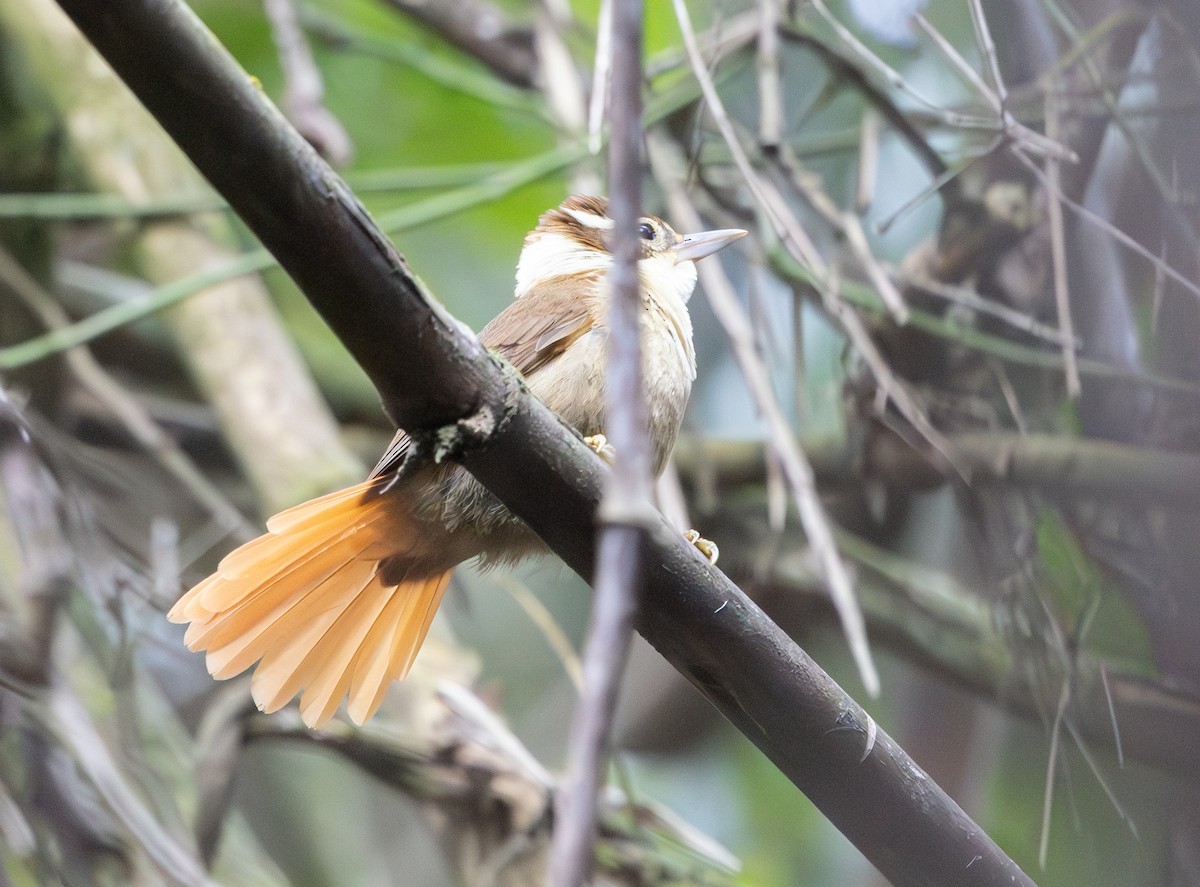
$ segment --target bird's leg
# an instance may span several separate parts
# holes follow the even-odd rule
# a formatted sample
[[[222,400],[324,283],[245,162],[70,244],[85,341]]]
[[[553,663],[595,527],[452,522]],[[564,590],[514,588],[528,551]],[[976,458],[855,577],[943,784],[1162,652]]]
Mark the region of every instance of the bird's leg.
[[[719,555],[719,549],[716,543],[702,537],[698,531],[694,529],[689,529],[683,534],[686,541],[690,543],[712,564],[716,565]]]
[[[603,433],[598,433],[583,438],[585,444],[595,452],[602,460],[611,465],[615,459],[616,454],[615,450]]]
[[[715,543],[702,537],[699,532],[694,529],[689,529],[683,534],[686,541],[693,545],[711,564],[716,564],[719,554],[719,548]],[[602,432],[584,437],[584,442],[606,462],[611,464],[615,458],[615,450]]]

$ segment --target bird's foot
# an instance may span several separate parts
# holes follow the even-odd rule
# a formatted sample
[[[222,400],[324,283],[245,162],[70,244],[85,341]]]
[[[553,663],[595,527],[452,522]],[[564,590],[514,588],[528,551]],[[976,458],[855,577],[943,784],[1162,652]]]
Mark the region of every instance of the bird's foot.
[[[683,534],[686,541],[692,544],[710,563],[715,565],[719,556],[719,548],[715,543],[702,537],[699,532],[694,529],[689,529]]]
[[[585,444],[590,448],[602,459],[607,463],[611,465],[615,459],[616,455],[615,449],[608,441],[607,437],[602,433],[588,436],[583,438]]]

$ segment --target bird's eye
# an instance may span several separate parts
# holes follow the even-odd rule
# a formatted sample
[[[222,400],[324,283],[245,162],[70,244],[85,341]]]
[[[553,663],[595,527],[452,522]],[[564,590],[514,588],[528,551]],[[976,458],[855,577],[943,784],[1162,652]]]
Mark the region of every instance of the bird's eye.
[[[639,231],[641,238],[648,241],[655,239],[655,231],[652,225],[648,223],[642,223],[639,227]]]

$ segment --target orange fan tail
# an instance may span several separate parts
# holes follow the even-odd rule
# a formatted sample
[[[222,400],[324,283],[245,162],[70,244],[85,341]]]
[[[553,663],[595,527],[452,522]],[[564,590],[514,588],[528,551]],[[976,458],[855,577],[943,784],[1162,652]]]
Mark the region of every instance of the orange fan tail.
[[[300,709],[305,724],[317,727],[329,720],[343,699],[349,697],[348,714],[359,725],[375,713],[390,683],[406,675],[425,637],[450,577],[451,569],[423,570],[419,576],[403,570],[403,553],[414,549],[420,530],[394,495],[381,492],[387,479],[378,478],[282,512],[268,521],[269,533],[240,547],[222,560],[217,572],[187,592],[167,614],[172,622],[190,622],[184,639],[191,650],[206,650],[207,669],[220,680],[234,676],[259,662],[251,683],[254,700],[263,711],[276,711],[301,692]]]

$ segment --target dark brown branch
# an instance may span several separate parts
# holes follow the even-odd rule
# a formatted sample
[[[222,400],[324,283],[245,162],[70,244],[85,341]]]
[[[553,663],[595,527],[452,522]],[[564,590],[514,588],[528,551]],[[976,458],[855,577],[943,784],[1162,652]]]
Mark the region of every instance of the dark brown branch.
[[[909,116],[902,111],[883,90],[875,86],[867,74],[854,63],[814,36],[800,29],[786,25],[781,25],[778,32],[784,40],[805,47],[814,53],[834,76],[851,84],[863,97],[896,131],[909,145],[925,167],[931,178],[936,180],[947,174],[948,168],[940,156],[912,123]],[[951,179],[943,189],[951,194],[958,186]]]
[[[341,181],[299,137],[179,0],[59,0],[65,9],[195,163],[278,259],[369,374],[392,417],[424,444],[460,461],[584,577],[593,576],[594,514],[605,473],[600,462],[553,414],[519,387],[467,331],[436,305]],[[1028,885],[1032,882],[848,695],[727,579],[655,515],[645,556],[639,630],[774,762],[891,881],[898,885]]]
[[[532,29],[516,27],[507,21],[499,9],[485,0],[456,0],[452,2],[429,2],[425,0],[385,0],[388,4],[422,24],[462,51],[478,59],[503,80],[519,87],[532,88],[535,81],[537,66]]]

